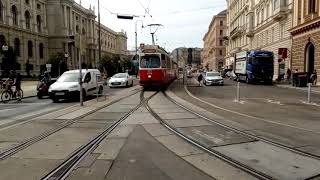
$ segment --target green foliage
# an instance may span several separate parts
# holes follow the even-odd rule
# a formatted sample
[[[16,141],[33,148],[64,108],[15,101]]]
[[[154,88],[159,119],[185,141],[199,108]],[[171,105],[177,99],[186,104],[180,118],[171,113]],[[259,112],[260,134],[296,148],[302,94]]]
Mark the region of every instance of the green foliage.
[[[120,72],[122,72],[130,67],[130,61],[127,56],[124,56],[120,57],[120,55],[116,54],[107,53],[103,55],[103,56],[100,63],[100,68],[99,68],[102,72],[106,71],[108,75],[108,77],[112,76],[117,73]]]
[[[59,75],[59,66],[60,68],[60,74],[61,74],[69,69],[67,67],[67,62],[66,64],[64,54],[65,53],[59,52],[56,53],[51,55],[48,61],[47,60],[47,64],[52,64],[51,72],[51,76],[54,77],[58,77]]]

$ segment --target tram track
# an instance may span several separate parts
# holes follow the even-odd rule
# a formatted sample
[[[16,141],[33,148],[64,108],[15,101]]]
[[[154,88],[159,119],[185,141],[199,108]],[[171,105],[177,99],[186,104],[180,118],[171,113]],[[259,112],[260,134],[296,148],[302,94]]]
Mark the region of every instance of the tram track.
[[[126,96],[113,101],[107,104],[87,113],[80,116],[78,118],[64,121],[54,128],[44,132],[38,135],[25,140],[22,142],[8,149],[6,149],[1,152],[0,153],[0,161],[5,159],[25,149],[30,146],[59,131],[77,122],[78,122],[78,120],[84,117],[94,113],[102,109],[112,105],[124,99],[134,95],[138,93],[139,91],[130,94]]]
[[[107,127],[100,133],[95,137],[87,143],[83,145],[80,147],[75,151],[65,160],[56,167],[49,173],[42,178],[40,179],[45,180],[61,180],[66,179],[77,165],[89,154],[96,149],[101,142],[120,124],[144,104],[145,101],[147,101],[157,94],[157,92],[152,95],[149,97],[145,98],[144,95],[144,91],[141,91],[140,96],[140,103],[119,119]]]
[[[209,154],[225,161],[235,167],[242,170],[255,177],[259,179],[278,179],[274,177],[274,176],[250,166],[245,163],[236,160],[232,157],[230,157],[212,148],[208,147],[199,141],[187,135],[178,128],[173,125],[169,124],[166,120],[160,117],[161,115],[158,114],[149,106],[148,101],[145,104],[148,111],[164,126],[169,130],[189,143],[201,149]],[[227,125],[221,123],[200,114],[194,111],[179,103],[170,97],[164,92],[163,93],[164,97],[177,106],[192,114],[201,119],[208,121],[213,124],[221,127],[236,133],[253,139],[256,141],[261,141],[268,144],[284,149],[303,156],[317,160],[320,160],[319,156],[295,149],[277,142],[258,136],[253,135],[246,132]],[[313,176],[318,177],[319,175]]]

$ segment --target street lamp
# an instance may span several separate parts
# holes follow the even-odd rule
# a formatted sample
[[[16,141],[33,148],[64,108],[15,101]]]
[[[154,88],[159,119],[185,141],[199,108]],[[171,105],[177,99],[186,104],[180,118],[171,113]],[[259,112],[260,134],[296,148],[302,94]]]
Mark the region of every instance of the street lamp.
[[[2,47],[3,52],[4,51],[8,51],[9,49],[8,45],[4,44]]]

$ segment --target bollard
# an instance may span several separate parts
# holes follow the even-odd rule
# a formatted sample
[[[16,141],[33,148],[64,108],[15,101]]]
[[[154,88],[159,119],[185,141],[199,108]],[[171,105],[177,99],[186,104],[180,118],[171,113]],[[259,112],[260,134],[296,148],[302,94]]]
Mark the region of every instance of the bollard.
[[[308,83],[308,92],[307,103],[310,104],[311,102],[311,83]]]
[[[237,87],[236,100],[238,102],[240,102],[240,82],[237,82]]]

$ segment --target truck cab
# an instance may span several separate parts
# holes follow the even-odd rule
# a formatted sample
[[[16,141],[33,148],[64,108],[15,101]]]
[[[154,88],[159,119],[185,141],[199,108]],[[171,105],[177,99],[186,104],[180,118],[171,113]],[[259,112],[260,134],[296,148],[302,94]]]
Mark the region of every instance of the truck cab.
[[[244,52],[237,53],[235,59],[235,73],[237,76],[239,81],[240,80],[249,83],[263,82],[267,84],[272,84],[274,69],[273,52],[267,51],[242,51]]]

